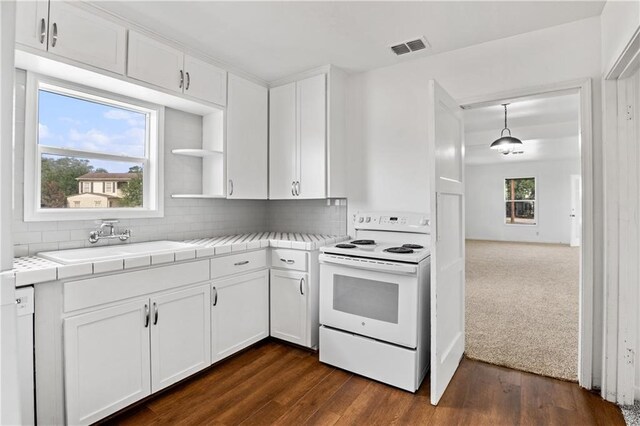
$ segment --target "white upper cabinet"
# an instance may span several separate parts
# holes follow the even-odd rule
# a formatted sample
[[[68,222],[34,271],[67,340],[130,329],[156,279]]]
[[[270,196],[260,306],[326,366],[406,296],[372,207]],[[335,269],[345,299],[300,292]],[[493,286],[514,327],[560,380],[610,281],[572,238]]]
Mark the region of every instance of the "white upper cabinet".
[[[185,94],[194,98],[219,105],[225,106],[227,93],[226,89],[227,81],[226,71],[206,62],[185,54],[181,51],[151,37],[129,30],[129,41],[127,75],[132,78],[178,93]]]
[[[31,2],[18,2],[17,15],[16,41],[21,44],[42,50],[47,50],[51,53],[98,68],[124,75],[126,56],[126,28],[116,23],[101,17],[83,8],[69,3],[58,1],[47,2],[43,1]]]
[[[227,119],[227,170],[228,186],[227,190],[228,198],[247,199],[267,199],[268,163],[268,90],[264,87],[229,73],[228,88]]]
[[[38,1],[21,1],[16,3],[16,42],[24,45],[43,50],[47,50],[47,41],[49,4],[48,0],[42,0]]]
[[[345,179],[346,157],[344,137],[344,82],[347,76],[338,69],[330,68],[327,73],[323,73],[270,89],[270,199],[310,199],[346,197],[346,183]]]
[[[183,52],[160,42],[152,38],[130,30],[129,33],[129,41],[127,75],[132,78],[146,82],[178,93],[182,93],[185,80],[183,68],[184,56]]]
[[[298,122],[298,157],[299,166],[297,192],[299,198],[326,198],[326,75],[322,74],[297,82]]]
[[[270,89],[269,108],[269,199],[291,199],[296,198],[295,191],[297,176],[297,142],[296,82]]]
[[[184,93],[195,98],[220,105],[226,105],[227,91],[227,75],[226,71],[213,65],[188,55],[184,55],[184,70],[185,76],[184,89]]]

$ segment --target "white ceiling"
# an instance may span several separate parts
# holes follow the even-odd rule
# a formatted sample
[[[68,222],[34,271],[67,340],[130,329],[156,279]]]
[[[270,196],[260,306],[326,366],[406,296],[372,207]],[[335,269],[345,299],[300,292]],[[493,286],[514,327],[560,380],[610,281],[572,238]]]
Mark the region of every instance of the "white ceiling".
[[[182,43],[266,81],[271,81],[325,64],[333,64],[349,71],[362,71],[389,65],[421,56],[447,51],[599,15],[604,5],[605,1],[568,1],[408,2],[385,1],[381,2],[345,1],[263,2],[163,1],[98,1],[97,5],[166,37]],[[390,45],[425,35],[431,46],[430,50],[398,57],[389,50]]]
[[[508,124],[513,136],[522,140],[522,154],[506,156],[489,148],[490,144],[499,137],[504,125],[504,108],[500,105],[464,110],[465,130],[465,163],[471,165],[526,161],[543,161],[563,159],[576,159],[580,157],[579,138],[579,123],[580,101],[578,92],[569,94],[552,95],[512,101],[508,107]]]

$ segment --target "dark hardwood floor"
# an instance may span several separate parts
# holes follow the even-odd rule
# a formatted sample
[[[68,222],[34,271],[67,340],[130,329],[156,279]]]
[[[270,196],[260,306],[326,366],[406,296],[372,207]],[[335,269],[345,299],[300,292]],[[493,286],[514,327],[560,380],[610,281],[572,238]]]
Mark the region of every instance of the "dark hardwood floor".
[[[459,424],[476,425],[560,424],[565,425],[625,425],[618,407],[574,384],[465,359],[437,407],[429,404],[429,384],[427,379],[415,395],[320,363],[316,354],[273,341],[266,341],[109,419],[107,424],[134,425],[157,424],[210,425],[266,425],[270,424],[293,425],[309,424],[332,425],[403,425],[426,424],[451,425]]]

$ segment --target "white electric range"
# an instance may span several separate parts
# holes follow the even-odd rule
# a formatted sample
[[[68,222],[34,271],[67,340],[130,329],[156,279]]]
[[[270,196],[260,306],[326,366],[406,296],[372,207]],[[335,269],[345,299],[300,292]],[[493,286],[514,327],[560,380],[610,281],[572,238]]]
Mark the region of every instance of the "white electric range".
[[[429,333],[430,227],[428,216],[418,213],[367,212],[358,214],[354,217],[356,234],[354,240],[320,248],[320,361],[413,392],[419,388],[429,368]]]

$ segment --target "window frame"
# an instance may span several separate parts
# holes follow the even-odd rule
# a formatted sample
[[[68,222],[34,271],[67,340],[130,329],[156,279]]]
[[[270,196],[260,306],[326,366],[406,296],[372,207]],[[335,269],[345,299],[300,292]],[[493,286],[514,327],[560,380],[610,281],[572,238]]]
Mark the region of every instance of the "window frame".
[[[526,175],[524,176],[514,176],[512,177],[508,176],[503,178],[502,183],[503,202],[502,213],[502,219],[503,225],[510,227],[524,226],[530,228],[539,226],[539,215],[538,210],[539,206],[538,201],[538,180],[537,176],[533,175]],[[533,201],[534,205],[534,217],[535,223],[530,224],[524,223],[508,223],[506,220],[506,203],[510,201]],[[534,179],[534,184],[535,198],[532,200],[508,200],[504,191],[505,187],[506,181],[511,180],[516,180],[519,179]]]
[[[155,218],[164,216],[164,178],[163,174],[164,152],[164,106],[154,104],[31,72],[27,72],[25,107],[24,186],[24,221],[94,220],[104,218],[124,219],[137,218]],[[102,104],[148,114],[146,127],[145,150],[144,158],[71,149],[40,146],[38,142],[39,112],[39,89]],[[41,158],[42,154],[74,156],[78,158],[143,163],[143,207],[111,208],[41,208]]]

